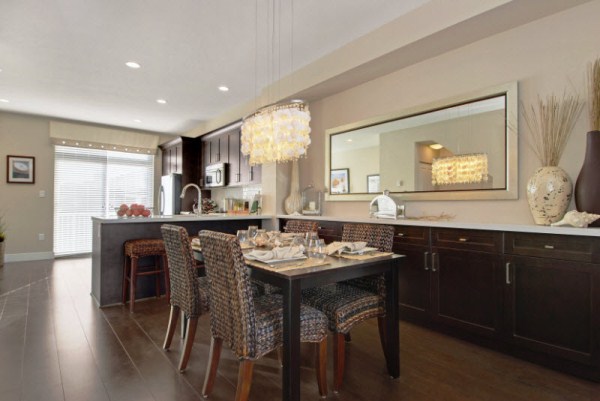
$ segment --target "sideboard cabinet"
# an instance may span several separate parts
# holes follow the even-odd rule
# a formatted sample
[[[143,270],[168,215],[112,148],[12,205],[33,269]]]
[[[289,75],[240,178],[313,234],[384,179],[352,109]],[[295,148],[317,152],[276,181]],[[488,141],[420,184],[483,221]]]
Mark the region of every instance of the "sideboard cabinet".
[[[393,251],[406,256],[399,272],[399,294],[400,318],[448,333],[558,369],[600,382],[600,238],[596,237],[413,226],[393,225],[395,231]],[[319,221],[319,235],[327,241],[341,240],[343,221]]]

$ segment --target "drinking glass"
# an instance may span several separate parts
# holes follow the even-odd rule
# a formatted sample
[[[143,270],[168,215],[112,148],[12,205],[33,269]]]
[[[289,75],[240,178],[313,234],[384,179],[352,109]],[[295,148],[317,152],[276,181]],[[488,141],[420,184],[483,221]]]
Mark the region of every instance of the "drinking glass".
[[[323,261],[326,257],[326,249],[325,240],[316,238],[318,239],[310,239],[308,247],[308,257],[319,261]]]
[[[247,239],[250,245],[255,246],[255,244],[256,246],[255,239],[258,233],[258,226],[254,225],[252,225],[248,227],[247,234]]]
[[[248,234],[247,230],[237,230],[237,234],[236,235],[240,243],[241,244],[245,244],[248,238]]]
[[[306,232],[305,235],[305,245],[308,246],[311,240],[314,240],[319,239],[318,234],[317,232]]]

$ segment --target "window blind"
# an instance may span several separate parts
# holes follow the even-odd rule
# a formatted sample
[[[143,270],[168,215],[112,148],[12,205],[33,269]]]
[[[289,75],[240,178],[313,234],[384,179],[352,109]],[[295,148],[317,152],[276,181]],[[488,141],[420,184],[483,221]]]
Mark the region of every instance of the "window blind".
[[[153,202],[153,189],[154,155],[148,155],[60,146],[55,146],[54,215],[54,255],[61,256],[85,253],[90,253],[92,249],[92,224],[91,217],[115,216],[115,209],[122,203],[130,204],[135,203],[151,206]]]

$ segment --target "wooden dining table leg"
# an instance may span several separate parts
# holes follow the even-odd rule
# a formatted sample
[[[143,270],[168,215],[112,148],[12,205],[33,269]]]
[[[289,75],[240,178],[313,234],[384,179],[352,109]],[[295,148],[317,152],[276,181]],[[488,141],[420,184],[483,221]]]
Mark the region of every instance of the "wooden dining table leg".
[[[282,401],[300,401],[300,303],[301,295],[300,282],[293,280],[289,280],[283,288],[283,358],[282,381]]]

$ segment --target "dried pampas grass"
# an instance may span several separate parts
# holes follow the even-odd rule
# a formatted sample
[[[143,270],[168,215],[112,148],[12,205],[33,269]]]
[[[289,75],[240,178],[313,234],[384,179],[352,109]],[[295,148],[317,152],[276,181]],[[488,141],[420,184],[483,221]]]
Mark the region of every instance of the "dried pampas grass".
[[[588,104],[589,116],[590,130],[595,131],[600,130],[600,59],[598,59],[589,65],[588,72]]]
[[[531,106],[529,109],[523,107],[523,116],[531,134],[528,140],[529,144],[540,162],[542,166],[557,166],[563,153],[576,121],[582,109],[583,104],[577,95],[570,95],[564,94],[560,100],[554,95],[549,96],[545,101],[539,98],[537,104]]]

